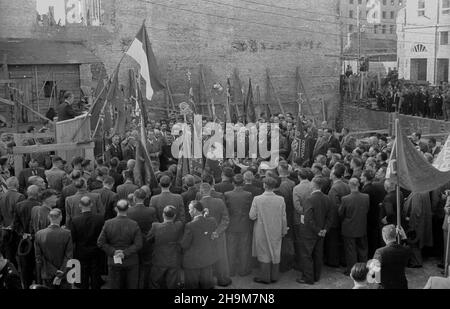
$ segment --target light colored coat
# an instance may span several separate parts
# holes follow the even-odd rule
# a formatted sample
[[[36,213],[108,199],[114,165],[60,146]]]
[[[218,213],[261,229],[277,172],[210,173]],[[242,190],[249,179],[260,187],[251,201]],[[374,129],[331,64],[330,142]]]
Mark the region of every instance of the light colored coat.
[[[257,257],[258,261],[264,263],[280,264],[282,237],[287,234],[286,206],[283,197],[275,195],[273,192],[266,192],[261,195],[254,198],[249,215],[251,220],[256,220],[253,233],[253,240],[252,255]]]

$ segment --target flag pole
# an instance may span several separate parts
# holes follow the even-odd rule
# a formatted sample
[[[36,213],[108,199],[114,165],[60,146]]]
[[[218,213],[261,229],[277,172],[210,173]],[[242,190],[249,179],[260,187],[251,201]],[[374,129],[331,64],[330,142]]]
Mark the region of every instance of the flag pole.
[[[397,213],[397,228],[401,228],[401,207],[400,202],[401,204],[400,193],[400,187],[399,166],[398,162],[399,158],[398,154],[398,150],[399,128],[399,120],[397,117],[395,120],[395,132],[396,144],[395,151],[397,163],[396,173],[397,173],[396,197],[396,201],[397,207],[396,211]],[[400,245],[401,239],[400,234],[397,235],[397,240]]]

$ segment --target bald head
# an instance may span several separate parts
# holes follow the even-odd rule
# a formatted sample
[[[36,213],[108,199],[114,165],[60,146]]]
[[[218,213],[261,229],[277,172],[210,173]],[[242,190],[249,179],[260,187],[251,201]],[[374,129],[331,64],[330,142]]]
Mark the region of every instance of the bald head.
[[[247,184],[251,184],[254,179],[254,174],[252,173],[254,172],[248,171],[243,174],[244,182]]]
[[[14,189],[12,190],[17,190],[19,186],[19,183],[17,178],[15,177],[11,177],[6,180],[6,185],[9,190]]]
[[[51,224],[55,224],[60,225],[62,218],[62,213],[60,209],[56,208],[55,208],[51,210],[48,216],[49,219]]]
[[[27,188],[27,194],[28,198],[38,198],[39,193],[40,189],[39,187],[35,185],[32,185]]]
[[[355,191],[359,191],[359,188],[360,184],[358,179],[356,178],[351,178],[349,182],[349,186],[351,191],[353,192]]]
[[[80,199],[79,207],[81,208],[82,212],[89,211],[91,210],[92,203],[90,198],[87,196],[85,196]]]

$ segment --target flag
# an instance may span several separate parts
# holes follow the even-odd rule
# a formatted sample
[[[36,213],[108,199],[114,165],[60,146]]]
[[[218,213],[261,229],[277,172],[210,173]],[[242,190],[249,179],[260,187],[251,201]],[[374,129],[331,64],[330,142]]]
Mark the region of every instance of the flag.
[[[441,150],[433,165],[435,168],[442,172],[446,172],[450,171],[450,135]]]
[[[391,162],[385,178],[396,181],[403,188],[416,193],[422,193],[434,190],[449,182],[450,176],[450,172],[442,172],[431,165],[420,151],[418,151],[406,135],[400,128],[398,119],[396,123],[398,133],[396,139],[396,141],[391,154]]]
[[[137,92],[136,113],[140,116],[138,117],[142,117],[142,123],[144,124],[144,128],[147,127],[148,121],[148,116],[144,101],[141,89],[139,83],[137,83]]]
[[[119,82],[118,78],[119,72],[119,68],[116,69],[112,82],[109,88],[107,99],[111,109],[112,109],[114,118],[114,134],[125,134],[126,121],[125,100],[122,92],[119,86]]]
[[[147,144],[145,130],[143,124],[143,120],[141,116],[140,133],[140,137],[137,142],[136,153],[136,162],[135,166],[134,171],[135,184],[140,187],[144,185],[149,185],[151,189],[158,188],[158,183],[152,167],[151,160],[147,148]]]
[[[140,74],[145,81],[146,87],[146,97],[149,101],[152,99],[154,92],[161,90],[165,88],[163,83],[160,78],[158,68],[156,61],[146,29],[144,22],[140,30],[126,53],[127,54],[137,61],[140,66]]]
[[[227,87],[226,89],[227,93],[227,97],[224,110],[226,123],[231,123],[232,118],[231,117],[230,105],[231,99],[231,85],[230,78],[227,78]]]
[[[255,123],[257,119],[253,99],[254,101],[251,79],[249,79],[249,87],[246,100],[245,99],[244,109],[244,113],[247,120],[247,123]]]
[[[91,119],[90,117],[91,125],[91,129],[95,129],[96,126],[99,120],[100,113],[107,95],[107,89],[104,89],[105,85],[105,80],[107,76],[105,71],[102,71],[102,73],[93,94],[94,104],[91,108]]]
[[[367,3],[366,10],[367,8],[367,23],[372,24],[380,24],[381,22],[381,5],[380,0],[368,0]]]

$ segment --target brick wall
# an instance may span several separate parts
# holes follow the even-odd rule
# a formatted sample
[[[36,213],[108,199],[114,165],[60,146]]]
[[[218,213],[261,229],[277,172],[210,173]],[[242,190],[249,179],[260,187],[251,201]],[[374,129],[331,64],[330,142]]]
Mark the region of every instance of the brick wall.
[[[225,85],[227,76],[231,76],[234,68],[238,68],[244,90],[248,85],[248,78],[252,77],[252,84],[260,86],[262,103],[265,99],[266,85],[265,70],[269,68],[272,75],[272,81],[282,101],[286,103],[286,110],[297,111],[295,70],[300,65],[304,84],[312,101],[314,112],[317,116],[321,115],[321,105],[317,98],[324,97],[329,121],[333,122],[338,100],[339,74],[339,58],[330,56],[339,54],[339,29],[338,25],[305,20],[304,18],[336,22],[336,18],[329,15],[336,14],[337,0],[281,0],[272,2],[278,6],[293,8],[289,10],[230,0],[164,0],[151,0],[169,7],[155,5],[142,0],[131,0],[127,1],[109,0],[102,1],[104,26],[98,27],[89,27],[74,25],[63,27],[43,27],[36,24],[36,0],[0,0],[0,38],[34,38],[58,40],[82,40],[104,62],[107,72],[111,73],[126,47],[133,38],[145,17],[151,42],[161,70],[161,75],[170,81],[176,104],[186,99],[187,87],[186,72],[191,70],[195,93],[199,87],[199,65],[204,64],[208,87],[217,81]],[[126,85],[126,70],[137,65],[127,57],[122,65],[121,82]],[[92,69],[92,77],[95,82],[101,69],[97,66]],[[154,98],[160,106],[164,102],[162,93]],[[225,99],[224,95],[215,98],[218,104],[222,104]],[[256,23],[276,25],[278,28],[261,25]],[[320,33],[312,33],[306,31],[315,31]],[[300,31],[290,28],[304,29]]]

